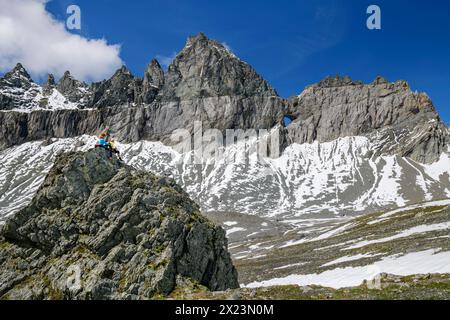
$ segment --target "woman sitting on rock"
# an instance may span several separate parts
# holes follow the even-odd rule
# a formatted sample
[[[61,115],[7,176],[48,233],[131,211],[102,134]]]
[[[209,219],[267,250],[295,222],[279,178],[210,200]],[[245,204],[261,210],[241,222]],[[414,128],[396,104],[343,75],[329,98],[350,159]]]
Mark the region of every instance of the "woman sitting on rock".
[[[107,130],[103,132],[99,135],[96,145],[95,144],[95,148],[96,148],[100,147],[105,149],[109,152],[108,157],[108,159],[112,159],[113,152],[109,142],[110,138],[109,131]]]

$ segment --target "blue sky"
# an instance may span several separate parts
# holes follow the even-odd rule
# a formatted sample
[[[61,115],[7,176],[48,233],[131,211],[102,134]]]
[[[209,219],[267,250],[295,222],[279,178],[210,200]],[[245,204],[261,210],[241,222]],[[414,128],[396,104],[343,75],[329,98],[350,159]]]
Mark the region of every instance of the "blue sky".
[[[362,0],[265,1],[250,0],[206,1],[175,1],[171,0],[149,1],[95,0],[53,0],[45,7],[59,20],[66,20],[66,7],[71,4],[79,4],[82,14],[82,28],[79,34],[88,38],[105,38],[109,43],[121,45],[120,57],[135,75],[141,75],[147,63],[155,56],[163,60],[182,49],[188,36],[203,31],[208,37],[227,43],[238,57],[249,63],[285,97],[300,93],[305,86],[318,81],[328,75],[348,75],[355,79],[371,82],[377,75],[382,75],[391,81],[406,79],[413,90],[424,91],[428,93],[445,122],[450,123],[450,1]],[[381,9],[382,30],[367,30],[366,25],[366,9],[371,4],[379,5]]]

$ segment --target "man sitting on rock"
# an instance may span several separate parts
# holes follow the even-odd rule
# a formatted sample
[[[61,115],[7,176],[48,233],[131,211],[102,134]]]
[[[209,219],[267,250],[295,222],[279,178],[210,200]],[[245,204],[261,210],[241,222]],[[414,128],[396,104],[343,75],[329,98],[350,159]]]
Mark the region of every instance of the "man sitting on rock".
[[[110,139],[109,144],[110,149],[112,153],[115,153],[117,155],[118,159],[122,161],[122,158],[120,157],[120,153],[117,147],[117,145],[115,139]]]

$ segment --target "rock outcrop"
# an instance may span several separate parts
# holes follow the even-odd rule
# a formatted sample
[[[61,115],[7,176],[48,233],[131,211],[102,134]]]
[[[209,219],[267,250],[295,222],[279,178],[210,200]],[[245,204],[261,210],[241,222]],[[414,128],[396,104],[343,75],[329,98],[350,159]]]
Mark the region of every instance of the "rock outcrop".
[[[92,99],[92,91],[90,87],[85,83],[75,79],[70,73],[69,71],[66,71],[57,84],[57,88],[59,92],[71,102],[78,103],[80,108],[88,107],[91,99]]]
[[[73,152],[60,155],[30,204],[8,220],[0,229],[0,298],[9,299],[144,299],[167,294],[187,281],[201,284],[212,290],[221,290],[238,287],[237,274],[229,255],[224,231],[200,215],[198,207],[174,181],[148,173],[136,171],[116,160],[108,161],[103,148],[85,152]]]
[[[43,85],[42,87],[43,95],[46,96],[50,95],[56,87],[56,83],[53,74],[48,74],[47,80]]]
[[[239,59],[220,43],[207,38],[202,32],[196,36],[189,38],[183,50],[178,54],[170,65],[167,73],[165,77],[165,84],[160,95],[162,100],[172,100],[176,99],[187,100],[198,98],[225,96],[264,96],[268,97],[277,95],[276,91],[249,65]]]
[[[134,103],[137,96],[139,96],[141,80],[134,77],[128,69],[123,65],[110,79],[99,83],[92,84],[93,98],[89,106],[91,107],[100,108],[112,106],[130,106],[130,104]]]
[[[347,136],[367,136],[380,147],[374,151],[380,154],[398,154],[402,156],[406,156],[423,163],[436,161],[442,152],[446,151],[449,140],[448,135],[429,97],[423,93],[412,92],[407,82],[401,80],[391,84],[379,76],[372,84],[365,85],[358,81],[354,81],[347,77],[343,78],[335,78],[327,78],[314,85],[307,87],[300,95],[289,100],[289,114],[295,119],[288,127],[288,143],[310,143],[314,141],[324,142]]]
[[[164,86],[165,79],[164,73],[159,63],[156,59],[153,59],[148,66],[144,74],[144,77],[142,81],[142,87],[140,96],[137,102],[140,103],[148,104],[154,101],[159,91]]]

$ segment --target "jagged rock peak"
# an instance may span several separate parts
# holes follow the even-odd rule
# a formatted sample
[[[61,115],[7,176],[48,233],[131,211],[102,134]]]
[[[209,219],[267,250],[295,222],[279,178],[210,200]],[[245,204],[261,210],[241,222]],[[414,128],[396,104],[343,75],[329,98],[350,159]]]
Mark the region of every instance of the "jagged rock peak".
[[[4,78],[6,79],[23,78],[27,79],[28,81],[32,81],[31,77],[21,63],[17,63],[15,67],[12,70],[5,74]]]
[[[164,72],[161,67],[159,63],[156,59],[153,59],[147,66],[146,70],[145,70],[141,88],[140,92],[136,96],[136,103],[143,103],[148,104],[154,101],[159,91],[163,86],[165,82]]]
[[[370,85],[378,86],[379,85],[386,87],[394,87],[401,88],[405,89],[410,90],[410,87],[408,82],[404,80],[398,80],[394,82],[390,82],[385,78],[381,76],[377,76],[376,78]]]
[[[156,59],[152,59],[150,63],[148,65],[144,74],[143,85],[144,86],[148,85],[152,85],[159,89],[160,88],[161,88],[164,83],[164,73],[159,63]]]
[[[55,84],[55,79],[53,74],[48,74],[47,79],[47,80],[44,84],[44,86],[55,86],[56,82]]]
[[[276,91],[248,64],[240,60],[220,43],[214,40],[207,38],[202,32],[197,35],[188,38],[186,45],[178,55],[174,59],[168,69],[165,79],[165,84],[162,96],[166,99],[179,98],[188,100],[205,97],[230,96],[277,96]]]
[[[122,65],[115,73],[113,76],[114,77],[120,75],[125,75],[133,77],[133,76],[128,68],[124,65]]]
[[[159,61],[155,58],[154,59],[153,58],[149,64],[149,66],[155,66],[159,68],[161,68]]]
[[[46,81],[43,85],[42,87],[44,95],[49,95],[51,94],[53,90],[56,86],[55,80],[53,74],[48,74],[47,80]]]
[[[312,86],[323,88],[340,87],[346,86],[363,85],[362,81],[357,80],[353,80],[348,76],[344,76],[342,77],[339,75],[334,76],[336,77],[328,76]]]
[[[193,36],[189,36],[186,43],[186,46],[191,46],[198,42],[206,42],[209,40],[203,32],[199,32],[197,35]]]
[[[399,87],[403,88],[408,89],[410,88],[408,82],[403,80],[398,80],[394,82],[390,82],[385,78],[381,76],[377,76],[373,82],[365,85],[362,81],[358,80],[354,80],[347,76],[343,76],[337,75],[335,76],[328,76],[323,79],[317,83],[308,86],[305,88],[331,88],[338,87],[357,86],[366,85],[377,86],[381,85],[382,86]]]
[[[159,177],[147,172],[137,171],[115,159],[108,160],[105,149],[93,149],[87,152],[73,152],[59,155],[30,205],[7,220],[0,233],[0,299],[148,299],[160,294],[167,295],[176,287],[188,281],[196,282],[212,290],[222,290],[238,287],[237,274],[227,250],[227,242],[224,230],[212,223],[200,214],[199,208],[172,179]],[[79,287],[72,287],[67,279],[68,268],[77,268],[80,272]]]
[[[66,71],[59,81],[56,86],[57,90],[67,98],[70,102],[74,102],[78,103],[81,107],[85,106],[87,98],[89,94],[88,85],[74,78],[69,71]]]
[[[58,90],[62,93],[69,87],[72,87],[78,83],[79,83],[79,81],[73,78],[70,72],[71,71],[65,71],[63,75],[59,80],[57,86],[58,86]]]
[[[28,73],[21,63],[17,63],[15,67],[4,75],[2,83],[7,86],[28,89],[33,81]]]
[[[66,70],[63,75],[60,79],[59,82],[60,82],[64,79],[71,78],[73,79],[69,70]]]
[[[136,102],[141,90],[141,79],[134,77],[124,64],[122,67],[118,69],[110,79],[100,82],[92,84],[93,98],[91,102],[91,106],[96,107],[105,107],[121,105],[129,105]]]
[[[377,85],[381,84],[385,84],[389,83],[385,78],[381,76],[377,76],[375,80],[372,83],[372,84]]]
[[[214,50],[219,54],[231,59],[234,59],[240,61],[232,52],[221,43],[215,40],[209,38],[203,33],[201,32],[195,36],[188,37],[186,44],[182,52],[186,49],[193,47],[201,49]]]

